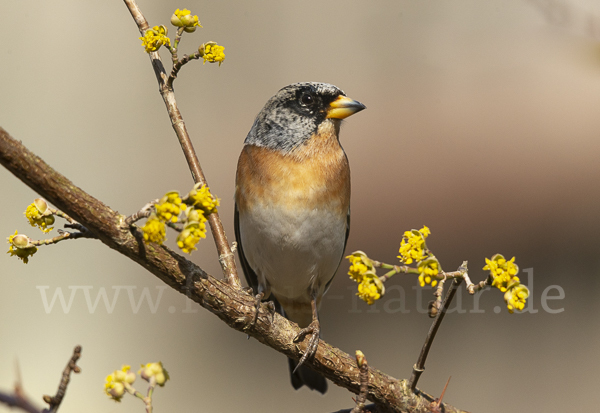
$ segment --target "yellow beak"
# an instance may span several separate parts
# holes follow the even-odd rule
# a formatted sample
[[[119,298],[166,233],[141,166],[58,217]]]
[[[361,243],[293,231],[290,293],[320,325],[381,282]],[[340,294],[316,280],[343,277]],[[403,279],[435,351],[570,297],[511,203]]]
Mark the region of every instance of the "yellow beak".
[[[327,118],[343,119],[349,116],[366,108],[363,104],[348,97],[340,95],[339,97],[330,104],[327,110]]]

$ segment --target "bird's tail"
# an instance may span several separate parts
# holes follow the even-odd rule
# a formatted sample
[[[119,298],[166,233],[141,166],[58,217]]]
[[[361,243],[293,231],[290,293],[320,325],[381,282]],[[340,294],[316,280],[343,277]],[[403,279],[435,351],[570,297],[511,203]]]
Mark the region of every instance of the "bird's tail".
[[[294,371],[298,362],[292,359],[288,359],[290,371],[291,381],[293,386],[296,390],[305,385],[312,390],[316,390],[323,394],[326,392],[328,387],[326,379],[318,373],[305,365],[300,366],[294,374]]]

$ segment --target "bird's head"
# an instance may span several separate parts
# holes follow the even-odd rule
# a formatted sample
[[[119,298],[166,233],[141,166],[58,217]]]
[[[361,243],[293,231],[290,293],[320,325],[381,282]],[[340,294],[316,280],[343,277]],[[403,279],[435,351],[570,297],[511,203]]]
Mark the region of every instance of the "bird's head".
[[[246,138],[245,144],[272,148],[286,152],[295,148],[310,139],[324,122],[340,123],[342,119],[366,108],[363,104],[347,97],[342,90],[330,84],[313,82],[305,82],[288,85],[277,92],[265,105],[257,116],[251,129]]]

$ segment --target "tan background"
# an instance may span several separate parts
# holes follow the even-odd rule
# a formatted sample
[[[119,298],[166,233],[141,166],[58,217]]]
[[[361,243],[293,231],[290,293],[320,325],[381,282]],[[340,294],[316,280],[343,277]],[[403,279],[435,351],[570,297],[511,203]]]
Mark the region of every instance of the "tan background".
[[[538,313],[508,315],[499,291],[484,293],[477,311],[466,293],[456,302],[464,313],[452,312],[441,329],[419,387],[439,395],[448,376],[453,376],[445,401],[475,412],[594,411],[597,402],[600,332],[598,328],[600,163],[600,6],[593,0],[387,1],[211,1],[180,3],[169,1],[139,3],[151,24],[166,24],[175,7],[191,8],[205,28],[183,38],[182,53],[209,39],[224,45],[227,59],[221,67],[196,62],[185,67],[176,83],[178,101],[213,191],[221,197],[224,224],[232,241],[232,211],[235,165],[244,138],[261,106],[282,86],[299,81],[322,81],[336,84],[369,108],[346,121],[341,138],[353,169],[352,229],[347,251],[359,249],[393,263],[403,230],[428,225],[432,230],[429,244],[448,271],[468,259],[473,280],[483,280],[484,257],[500,252],[517,258],[524,282],[533,274],[532,306]],[[351,393],[332,385],[326,397],[290,388],[285,357],[230,329],[206,311],[186,312],[186,298],[165,288],[154,314],[144,302],[135,314],[123,287],[111,314],[101,301],[95,310],[88,309],[82,288],[77,289],[67,313],[57,303],[47,315],[40,291],[52,296],[60,288],[69,299],[69,286],[87,287],[93,301],[102,287],[112,300],[116,286],[128,286],[137,301],[146,287],[155,301],[162,284],[135,264],[95,241],[84,240],[43,248],[27,265],[0,254],[0,389],[9,389],[16,376],[13,362],[18,359],[25,389],[33,396],[54,392],[61,372],[75,343],[83,345],[82,374],[74,377],[61,412],[109,412],[142,411],[142,404],[130,397],[118,406],[101,393],[105,375],[121,365],[163,360],[173,379],[155,394],[156,411],[329,411],[352,406]],[[75,183],[125,215],[170,189],[189,190],[192,182],[169,123],[135,25],[122,2],[38,1],[0,1],[0,125]],[[324,339],[350,353],[361,348],[372,366],[400,378],[408,378],[430,320],[418,311],[416,279],[396,277],[387,284],[389,294],[373,308],[353,300],[354,284],[346,277],[347,265],[343,264],[321,311]],[[5,170],[0,168],[1,207],[0,232],[4,238],[17,230],[39,238],[21,213],[36,195]],[[191,258],[212,274],[220,273],[211,240],[205,240]],[[563,291],[565,299],[542,302],[544,290],[551,297]]]

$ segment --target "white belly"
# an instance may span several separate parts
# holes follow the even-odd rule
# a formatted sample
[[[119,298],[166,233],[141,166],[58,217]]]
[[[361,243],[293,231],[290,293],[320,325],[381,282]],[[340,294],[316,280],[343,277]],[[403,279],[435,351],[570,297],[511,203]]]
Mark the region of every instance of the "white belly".
[[[287,210],[276,208],[269,208],[264,205],[248,214],[240,214],[240,233],[245,255],[250,265],[257,275],[259,283],[273,294],[285,306],[282,301],[291,300],[298,302],[310,303],[310,290],[316,291],[319,298],[324,293],[326,285],[335,274],[344,250],[347,222],[347,217],[340,217],[339,213],[322,209]]]

